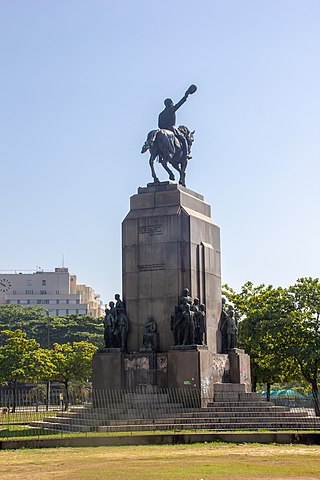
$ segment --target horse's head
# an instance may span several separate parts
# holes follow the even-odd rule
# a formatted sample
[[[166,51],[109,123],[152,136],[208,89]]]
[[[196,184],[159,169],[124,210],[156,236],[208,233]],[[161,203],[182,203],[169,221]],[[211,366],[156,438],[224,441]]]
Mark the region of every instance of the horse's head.
[[[147,136],[147,139],[142,147],[141,152],[142,154],[146,152],[148,150],[153,146],[157,131],[158,130],[152,130],[154,131],[150,131]]]
[[[195,130],[194,130],[191,132],[186,126],[182,125],[178,127],[179,129],[183,134],[187,141],[189,148],[191,148],[193,141],[194,143],[194,138]]]

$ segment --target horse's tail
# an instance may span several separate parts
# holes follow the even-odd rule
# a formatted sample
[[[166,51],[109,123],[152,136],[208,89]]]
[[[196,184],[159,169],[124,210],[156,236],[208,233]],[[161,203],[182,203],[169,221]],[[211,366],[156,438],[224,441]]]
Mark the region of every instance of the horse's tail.
[[[142,147],[141,153],[144,153],[152,147],[154,143],[158,130],[153,130],[148,133],[146,142],[144,144]]]

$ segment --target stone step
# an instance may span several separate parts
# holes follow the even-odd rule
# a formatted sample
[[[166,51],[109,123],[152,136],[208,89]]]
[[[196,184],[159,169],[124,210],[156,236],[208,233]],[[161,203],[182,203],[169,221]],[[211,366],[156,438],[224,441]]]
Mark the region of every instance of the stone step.
[[[123,398],[126,398],[129,403],[129,401],[138,402],[148,402],[148,401],[152,402],[157,401],[157,403],[167,403],[169,400],[169,395],[167,394],[162,394],[156,393],[152,394],[144,393],[131,393],[129,392],[124,395],[123,394]]]
[[[257,399],[253,401],[248,402],[248,401],[240,399],[224,399],[224,400],[212,402],[208,402],[207,404],[207,408],[222,405],[226,405],[230,404],[234,405],[235,404],[252,406],[256,405],[260,406],[261,405],[268,405],[275,406],[275,404],[271,402],[268,402],[262,399]]]
[[[293,410],[288,406],[276,406],[269,402],[262,400],[260,395],[255,393],[245,393],[243,387],[233,386],[229,392],[229,385],[217,386],[215,394],[215,401],[203,408],[197,407],[193,409],[191,397],[185,399],[190,402],[188,408],[177,400],[172,403],[168,401],[171,397],[166,394],[144,393],[128,393],[124,395],[110,395],[105,399],[101,394],[101,405],[96,409],[89,403],[83,407],[74,406],[67,412],[59,412],[56,417],[45,417],[43,421],[29,423],[34,427],[56,431],[82,432],[97,431],[112,431],[116,432],[125,431],[184,430],[259,430],[263,429],[272,430],[292,429],[297,430],[305,429],[309,430],[320,429],[320,418],[316,418],[312,409],[297,409]]]
[[[229,422],[212,424],[204,423],[187,424],[183,423],[171,424],[173,423],[161,424],[157,423],[138,425],[131,424],[123,425],[102,426],[98,428],[98,432],[113,432],[136,431],[174,430],[255,430],[260,430],[264,429],[269,430],[301,430],[320,429],[320,422],[309,422],[283,421],[279,421],[253,423],[243,422]]]
[[[228,413],[232,414],[233,412],[246,413],[244,412],[253,413],[265,412],[266,413],[271,412],[275,412],[284,413],[290,411],[290,407],[276,407],[272,406],[263,408],[261,407],[228,407],[205,408],[201,410],[200,409],[194,412],[193,411],[187,412],[181,412],[181,414],[186,415],[195,415],[204,413],[213,415],[221,413]]]
[[[78,425],[91,425],[93,426],[100,425],[105,422],[109,422],[109,420],[103,419],[88,419],[85,417],[79,417],[75,418],[69,417],[70,418],[60,417],[45,417],[42,421],[48,424],[51,423],[67,424]]]
[[[63,421],[73,420],[85,418],[88,421],[97,421],[122,419],[151,418],[160,418],[164,416],[167,418],[177,417],[184,418],[189,418],[228,416],[232,417],[235,416],[279,416],[288,414],[290,411],[289,407],[263,406],[266,408],[246,408],[242,407],[234,408],[227,407],[196,409],[191,409],[188,411],[169,411],[166,409],[163,411],[134,410],[121,411],[119,410],[112,412],[109,410],[101,410],[98,412],[94,410],[90,412],[61,412],[58,416],[52,418],[59,418]],[[295,414],[299,416],[304,416],[311,413],[307,411],[296,411]],[[52,417],[46,417],[47,421]]]
[[[196,423],[202,424],[204,423],[212,425],[220,423],[224,423],[228,420],[229,422],[238,423],[244,422],[257,424],[261,422],[269,423],[276,421],[291,421],[297,423],[301,422],[316,423],[320,424],[320,420],[315,417],[307,416],[302,412],[279,412],[275,411],[272,415],[268,412],[257,412],[255,416],[247,412],[243,412],[240,414],[237,412],[227,413],[223,412],[219,415],[201,415],[181,415],[173,417],[157,418],[150,422],[150,418],[144,418],[140,417],[130,418],[124,416],[117,419],[103,418],[74,417],[56,416],[58,417],[45,417],[42,423],[49,424],[63,424],[83,426],[89,426],[96,427],[103,424],[114,425],[136,425],[140,426],[147,423],[158,424],[169,424],[174,425],[182,423],[192,425]]]
[[[105,432],[147,431],[164,430],[253,430],[259,430],[263,429],[272,430],[278,430],[285,429],[287,430],[320,429],[320,421],[300,421],[285,419],[287,420],[250,422],[246,421],[234,422],[211,422],[213,423],[203,422],[190,423],[180,422],[174,423],[170,422],[164,423],[142,423],[144,424],[127,423],[118,425],[100,426],[72,424],[53,422],[32,422],[31,425],[38,428],[49,430],[65,432],[90,432],[94,431]]]
[[[180,423],[191,424],[201,423],[214,424],[230,422],[237,423],[246,422],[244,423],[277,422],[288,421],[297,423],[304,422],[313,423],[318,421],[315,418],[298,416],[290,414],[286,416],[276,416],[272,417],[266,416],[261,416],[253,417],[249,416],[245,417],[243,416],[230,418],[228,417],[220,417],[208,418],[206,417],[194,419],[195,418],[184,418],[160,419],[156,419],[152,422],[148,422],[147,420],[137,419],[131,421],[126,419],[112,420],[108,421],[108,425],[125,425],[129,424],[138,425],[142,425],[147,423],[162,424],[176,424]],[[318,422],[320,426],[320,419]]]
[[[287,406],[276,406],[271,403],[262,401],[258,402],[245,402],[233,401],[229,402],[223,401],[225,402],[217,402],[209,404],[207,407],[200,407],[188,408],[184,407],[180,404],[171,403],[159,406],[155,404],[149,409],[162,411],[164,412],[169,411],[201,411],[205,410],[210,411],[215,411],[221,409],[233,409],[237,408],[252,409],[256,408],[261,409],[273,409],[275,408],[285,410],[291,408]],[[100,414],[108,412],[114,413],[131,410],[142,410],[140,404],[137,408],[130,405],[122,404],[117,406],[103,407],[73,411],[71,408],[70,411],[64,413],[70,413],[89,414],[93,412]]]
[[[233,411],[233,415],[227,414],[213,415],[192,416],[188,417],[183,415],[175,417],[160,418],[154,419],[154,422],[159,423],[192,423],[196,421],[200,423],[205,423],[223,422],[227,419],[237,422],[241,421],[256,422],[262,420],[284,419],[295,419],[297,420],[307,418],[303,413],[298,412],[293,414],[289,412],[284,413],[276,412],[270,416],[268,413],[262,414],[251,415],[247,413],[238,414]],[[116,419],[106,418],[100,418],[74,417],[45,417],[42,422],[49,423],[64,423],[76,425],[89,425],[96,426],[106,423],[110,425],[125,424],[131,423],[138,425],[146,422],[150,422],[150,418],[135,417],[129,418],[126,416],[120,417]]]
[[[221,402],[231,402],[235,401],[252,402],[260,402],[264,400],[259,395],[258,397],[252,394],[247,394],[243,393],[245,394],[228,394],[230,395],[224,394],[214,394],[212,403]]]
[[[32,421],[34,422],[29,422],[29,425],[39,428],[49,430],[61,431],[76,432],[86,432],[95,431],[96,429],[91,425],[85,425],[73,424],[54,422],[50,422]]]
[[[239,407],[248,408],[288,408],[288,406],[276,406],[272,403],[262,402],[264,401],[256,402],[252,402],[230,401],[228,402],[226,401],[222,402],[217,402],[211,403],[206,407],[202,407],[209,410],[210,409],[215,410],[213,409],[224,407],[230,407],[235,408]]]

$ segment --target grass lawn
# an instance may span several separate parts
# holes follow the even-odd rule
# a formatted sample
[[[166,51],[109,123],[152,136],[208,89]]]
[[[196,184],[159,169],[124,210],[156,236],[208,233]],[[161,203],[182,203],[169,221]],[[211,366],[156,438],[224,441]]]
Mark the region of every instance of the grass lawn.
[[[277,480],[320,479],[320,446],[262,445],[252,444],[238,445],[207,443],[209,444],[117,447],[43,449],[0,451],[0,479],[11,480],[45,480],[57,479],[62,480],[180,480],[242,479],[249,480],[254,479]]]

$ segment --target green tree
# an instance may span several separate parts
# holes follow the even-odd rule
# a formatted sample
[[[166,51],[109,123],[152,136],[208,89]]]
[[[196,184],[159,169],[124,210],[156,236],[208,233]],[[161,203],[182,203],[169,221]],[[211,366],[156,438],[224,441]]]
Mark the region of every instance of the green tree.
[[[292,302],[285,289],[262,285],[254,286],[250,281],[241,287],[241,293],[236,293],[229,286],[224,286],[224,294],[240,317],[238,337],[238,343],[250,356],[253,388],[255,392],[257,383],[267,383],[267,399],[270,400],[270,390],[273,383],[293,380],[297,374],[294,363],[288,355],[283,343],[279,325],[292,309]]]
[[[34,338],[43,346],[47,345],[41,341],[42,337],[47,338],[47,317],[44,309],[37,306],[7,305],[0,305],[0,331],[9,330],[14,331],[18,329],[26,333],[29,338]],[[0,333],[0,340],[1,344],[6,341],[6,335]]]
[[[28,339],[25,333],[18,329],[14,331],[5,330],[1,332],[6,338],[5,342],[0,348],[0,378],[1,382],[11,385],[13,389],[13,405],[12,410],[15,411],[16,407],[16,398],[17,384],[28,381],[33,382],[38,382],[44,378],[52,375],[54,371],[54,366],[47,350],[40,348],[40,344],[33,339]]]
[[[225,286],[225,294],[228,299],[240,313],[242,320],[239,326],[239,342],[252,357],[252,370],[257,379],[267,383],[269,390],[271,383],[277,381],[304,380],[311,386],[316,415],[320,416],[319,394],[320,350],[320,283],[318,278],[314,279],[310,278],[299,278],[294,285],[286,289],[262,285],[255,287],[251,282],[245,283],[240,293],[236,293],[229,287]]]
[[[51,345],[58,343],[62,344],[68,342],[70,343],[75,342],[85,341],[93,344],[97,347],[103,347],[103,318],[96,318],[86,315],[68,315],[64,317],[49,317],[50,325],[50,339]]]
[[[56,317],[51,315],[51,311],[42,307],[38,306],[8,305],[0,305],[0,330],[9,330],[13,331],[19,329],[25,332],[29,338],[34,338],[42,347],[47,348],[51,346],[55,343],[60,343],[80,341],[87,341],[94,344],[98,347],[103,346],[103,321],[100,317],[96,319],[87,315],[68,315],[64,317]],[[5,336],[0,334],[0,344],[6,340]]]
[[[92,359],[97,347],[89,342],[82,341],[80,342],[66,343],[61,345],[56,343],[52,351],[52,361],[55,366],[56,374],[55,372],[54,380],[63,384],[65,389],[65,408],[67,411],[69,404],[69,390],[71,381],[82,381],[90,379],[92,374]]]
[[[311,386],[315,409],[317,416],[320,416],[319,387],[320,363],[320,283],[318,278],[314,279],[310,278],[299,278],[296,283],[288,289],[289,294],[292,298],[293,309],[282,327],[282,331],[285,338],[287,352],[294,360],[299,367],[303,377]]]

